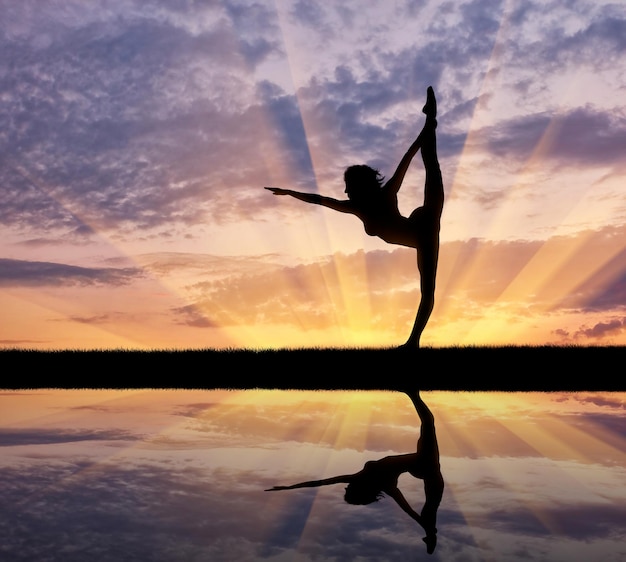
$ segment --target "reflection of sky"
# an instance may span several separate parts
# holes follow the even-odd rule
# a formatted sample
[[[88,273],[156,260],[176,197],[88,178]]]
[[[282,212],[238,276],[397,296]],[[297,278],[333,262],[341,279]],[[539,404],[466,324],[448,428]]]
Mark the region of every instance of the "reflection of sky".
[[[413,451],[417,435],[417,417],[405,395],[390,393],[244,391],[70,391],[42,390],[0,393],[0,559],[5,560],[406,560],[626,560],[626,450],[624,393],[528,394],[427,392],[422,396],[435,415],[446,488],[439,512],[439,546],[431,558],[425,553],[421,529],[388,498],[371,507],[345,505],[342,486],[269,493],[264,488],[358,471],[366,460]],[[424,500],[421,484],[404,475],[399,485],[418,512]]]

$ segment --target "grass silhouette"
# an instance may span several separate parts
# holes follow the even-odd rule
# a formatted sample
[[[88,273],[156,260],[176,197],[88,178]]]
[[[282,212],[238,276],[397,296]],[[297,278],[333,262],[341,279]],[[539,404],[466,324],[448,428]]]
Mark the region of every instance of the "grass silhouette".
[[[409,385],[416,385],[423,390],[483,391],[626,391],[626,384],[621,373],[626,357],[626,347],[532,346],[506,346],[502,347],[462,346],[464,347],[424,348],[413,351],[379,348],[226,349],[152,350],[67,350],[45,351],[22,349],[0,350],[0,359],[5,367],[0,387],[6,389],[58,388],[267,389],[304,390],[400,390]]]

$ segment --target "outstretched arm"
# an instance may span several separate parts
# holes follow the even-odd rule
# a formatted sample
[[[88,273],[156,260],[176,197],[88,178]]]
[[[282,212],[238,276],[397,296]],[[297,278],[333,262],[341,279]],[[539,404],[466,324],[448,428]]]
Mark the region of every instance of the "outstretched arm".
[[[406,173],[413,158],[421,147],[421,134],[412,144],[401,160],[396,170],[391,178],[384,184],[384,189],[396,193],[398,192],[403,182]]]
[[[385,494],[386,493],[395,500],[398,505],[412,518],[418,523],[423,526],[422,518],[410,505],[400,490],[396,486],[396,488],[385,490]]]
[[[316,487],[334,484],[337,483],[347,483],[351,481],[353,475],[343,475],[320,480],[308,481],[288,486],[275,486],[272,488],[264,491],[272,491],[287,490],[299,488],[310,487]]]
[[[413,158],[417,152],[422,147],[424,134],[432,134],[437,124],[435,119],[437,112],[437,105],[433,88],[428,86],[427,93],[427,98],[426,103],[422,111],[426,114],[427,118],[421,133],[418,136],[401,160],[392,178],[385,184],[384,188],[394,193],[398,192],[402,184],[404,177]]]
[[[439,494],[439,501],[432,497],[429,500],[427,491],[427,499],[421,514],[417,514],[408,503],[401,492],[397,487],[392,490],[385,490],[385,492],[393,498],[403,510],[419,524],[426,531],[426,536],[422,539],[425,543],[429,554],[433,553],[437,544],[436,513],[441,497]]]
[[[340,212],[355,214],[355,210],[353,204],[348,200],[339,200],[317,194],[299,192],[292,190],[274,187],[264,187],[276,195],[288,195],[307,203],[321,205]]]

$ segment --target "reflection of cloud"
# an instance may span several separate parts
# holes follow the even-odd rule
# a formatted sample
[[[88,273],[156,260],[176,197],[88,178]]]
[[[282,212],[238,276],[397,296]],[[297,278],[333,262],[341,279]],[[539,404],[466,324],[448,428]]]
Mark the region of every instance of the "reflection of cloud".
[[[75,393],[71,405],[81,411],[74,430],[59,432],[33,428],[0,435],[3,444],[22,446],[3,450],[0,478],[0,529],[4,556],[12,560],[78,561],[86,558],[125,560],[337,560],[412,560],[424,553],[421,529],[388,498],[373,506],[349,506],[342,500],[343,485],[271,493],[263,490],[277,484],[291,484],[281,478],[319,478],[360,469],[365,460],[406,452],[416,444],[416,416],[406,396],[397,393],[265,392],[156,392],[94,402],[90,392],[83,403]],[[438,519],[440,557],[449,560],[483,560],[487,552],[493,559],[520,562],[530,559],[571,560],[620,559],[623,548],[624,471],[622,430],[624,395],[612,393],[530,395],[432,392],[424,396],[435,414],[446,487]],[[501,434],[501,422],[528,423],[537,429],[528,445],[540,438],[544,425],[555,418],[574,423],[592,436],[591,428],[605,427],[621,445],[621,458],[609,462],[603,449],[581,451],[587,460],[518,455]],[[424,498],[422,484],[405,474],[398,483],[412,505],[420,509]],[[107,440],[133,440],[137,447],[127,447],[111,456],[108,448],[92,446]],[[80,427],[80,420],[91,426],[88,409],[107,411],[112,406],[119,415],[98,417],[98,430]],[[465,429],[453,433],[460,451],[476,450],[475,457],[455,453],[451,426]],[[28,406],[26,395],[14,393],[19,403]],[[45,401],[57,411],[61,400]],[[136,442],[139,427],[146,441]],[[601,418],[616,420],[611,427]]]
[[[30,429],[0,429],[0,446],[9,446],[44,445],[85,441],[133,440],[138,439],[133,434],[123,430],[108,429],[106,430],[73,430],[39,429],[34,428]]]
[[[613,411],[616,413],[623,414],[626,410],[626,402],[623,394],[618,394],[605,393],[601,394],[595,394],[587,395],[573,394],[572,399],[586,405],[589,404],[593,404],[606,410]]]
[[[504,509],[494,508],[485,519],[485,525],[500,533],[538,537],[565,537],[575,540],[589,541],[594,539],[614,537],[623,520],[623,510],[620,506],[592,505],[575,505],[567,504],[542,507],[541,518],[550,521],[551,527],[547,527],[542,521],[531,512],[511,505]]]
[[[177,415],[185,417],[195,418],[206,411],[214,407],[219,403],[215,402],[208,402],[206,403],[192,403],[186,404],[182,406],[174,412],[173,411],[174,415]]]

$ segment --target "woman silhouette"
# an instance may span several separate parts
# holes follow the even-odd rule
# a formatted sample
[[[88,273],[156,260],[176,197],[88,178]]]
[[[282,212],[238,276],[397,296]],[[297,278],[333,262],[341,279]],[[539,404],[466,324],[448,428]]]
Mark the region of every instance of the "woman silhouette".
[[[276,195],[289,195],[304,202],[321,205],[340,212],[353,214],[362,220],[366,233],[390,243],[415,248],[417,252],[417,264],[420,275],[421,298],[412,332],[402,348],[419,348],[421,335],[434,307],[435,282],[439,250],[440,221],[444,200],[443,181],[437,156],[435,130],[437,126],[436,116],[437,108],[433,88],[429,87],[427,91],[427,101],[423,109],[427,119],[423,129],[401,160],[393,176],[386,183],[378,171],[366,165],[349,166],[344,173],[346,200],[340,200],[315,194],[305,193],[274,187],[265,187]],[[408,218],[401,215],[398,206],[397,195],[412,159],[420,148],[426,173],[425,182],[424,204],[414,210]]]
[[[365,505],[378,501],[385,494],[393,498],[406,513],[424,528],[426,535],[423,540],[426,544],[428,553],[432,555],[437,543],[436,515],[443,495],[444,483],[440,468],[439,453],[434,423],[434,417],[419,395],[419,391],[407,392],[413,403],[421,422],[420,434],[415,453],[388,456],[376,461],[367,461],[362,470],[353,474],[343,475],[320,480],[308,481],[289,486],[277,486],[265,491],[277,491],[308,487],[316,487],[340,483],[347,483],[344,498],[347,503],[358,505]],[[397,485],[399,476],[406,472],[424,481],[425,501],[424,506],[419,514],[411,507]]]

